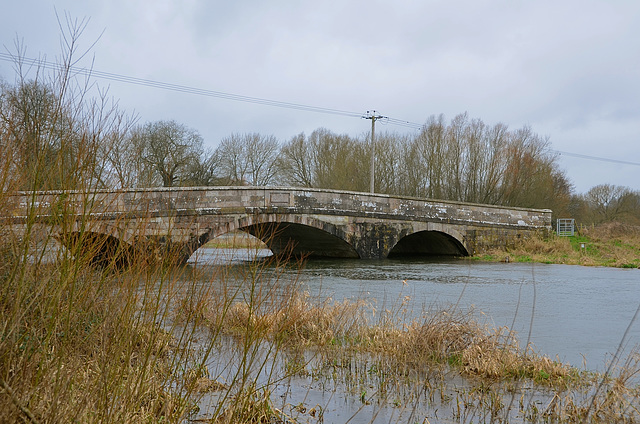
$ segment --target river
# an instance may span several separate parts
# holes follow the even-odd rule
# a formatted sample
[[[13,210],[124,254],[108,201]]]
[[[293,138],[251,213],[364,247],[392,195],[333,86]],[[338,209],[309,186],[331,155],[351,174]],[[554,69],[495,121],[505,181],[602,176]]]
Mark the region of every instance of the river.
[[[640,305],[640,270],[523,263],[491,263],[462,259],[431,259],[363,260],[315,260],[306,262],[301,270],[293,266],[285,271],[315,298],[320,300],[328,297],[338,301],[345,299],[367,300],[380,312],[406,300],[408,319],[419,318],[423,311],[454,306],[464,311],[472,310],[477,320],[491,326],[506,326],[518,331],[521,347],[529,341],[537,352],[581,368],[603,372],[620,344],[624,345],[620,355],[623,361],[634,346],[640,343],[640,323],[634,318]],[[471,415],[465,419],[455,418],[455,402],[416,403],[417,407],[397,408],[392,404],[364,404],[354,395],[338,385],[331,389],[303,377],[294,377],[271,388],[274,402],[282,408],[298,405],[322,405],[325,422],[382,423],[414,421],[414,415],[429,417],[430,422],[475,422],[480,419],[471,407]],[[213,273],[218,264],[244,267],[249,257],[245,249],[199,249],[190,266],[204,271],[203,281],[212,282],[207,269]],[[524,399],[532,404],[544,405],[550,400],[532,390],[525,392]],[[228,368],[227,361],[220,357],[210,364],[212,375],[223,375],[216,367]],[[509,422],[526,422],[514,405],[507,413]],[[450,396],[457,398],[465,382],[453,382],[447,390]],[[216,395],[206,396],[200,405],[203,413],[216,403]],[[304,414],[298,414],[298,422],[321,422]],[[270,251],[261,251],[258,256],[268,255]]]
[[[360,260],[309,260],[299,273],[300,282],[313,296],[330,297],[336,300],[357,298],[371,301],[379,311],[391,307],[398,299],[410,296],[409,309],[417,317],[425,309],[456,305],[463,310],[474,309],[478,321],[494,326],[506,326],[518,332],[522,347],[529,340],[536,351],[574,366],[594,370],[603,370],[622,341],[625,354],[635,345],[640,343],[640,322],[633,319],[640,305],[640,270],[529,263],[499,263],[481,262],[464,259],[438,259]],[[245,249],[202,249],[198,253],[199,266],[221,263],[237,263],[247,259]],[[259,254],[267,255],[268,251]]]

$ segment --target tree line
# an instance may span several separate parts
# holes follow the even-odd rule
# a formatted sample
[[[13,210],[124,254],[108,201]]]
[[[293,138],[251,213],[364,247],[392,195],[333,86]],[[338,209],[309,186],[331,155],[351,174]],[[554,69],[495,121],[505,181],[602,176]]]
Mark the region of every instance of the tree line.
[[[375,155],[375,192],[386,194],[510,206],[553,209],[555,217],[575,217],[584,222],[629,221],[640,224],[640,194],[629,189],[605,184],[595,187],[585,194],[575,194],[547,138],[537,134],[528,126],[514,130],[501,123],[490,125],[465,113],[447,121],[443,115],[429,117],[420,131],[413,134],[383,132],[377,135],[373,147],[368,133],[355,137],[320,128],[308,134],[301,133],[281,142],[275,136],[256,133],[236,133],[223,138],[215,149],[207,149],[199,132],[175,121],[160,121],[137,124],[135,119],[122,111],[102,93],[95,97],[86,96],[88,82],[40,76],[33,80],[22,76],[14,84],[0,83],[0,152],[3,158],[2,189],[30,190],[235,185],[269,186],[278,185],[361,191],[369,191],[371,154]]]

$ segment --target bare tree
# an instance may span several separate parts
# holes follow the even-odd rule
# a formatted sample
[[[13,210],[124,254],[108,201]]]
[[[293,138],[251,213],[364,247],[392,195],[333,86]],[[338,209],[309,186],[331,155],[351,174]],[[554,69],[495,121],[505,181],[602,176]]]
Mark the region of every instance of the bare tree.
[[[370,149],[366,141],[351,138],[347,135],[337,135],[326,129],[321,128],[314,131],[309,137],[315,152],[314,181],[314,186],[324,188],[360,191],[366,191],[369,186]]]
[[[190,164],[186,171],[186,176],[182,183],[185,186],[208,186],[224,184],[224,179],[219,175],[221,160],[217,151],[206,151],[201,154],[199,158]]]
[[[220,166],[223,178],[231,185],[244,185],[265,186],[274,182],[276,177],[278,166],[279,144],[275,136],[263,136],[257,133],[238,134],[236,133],[224,138],[217,149],[217,153],[220,159]]]
[[[294,137],[282,147],[279,159],[279,169],[282,175],[282,181],[289,184],[313,187],[361,191],[367,190],[369,186],[369,168],[371,150],[367,139],[352,138],[347,135],[338,135],[325,128],[318,128],[307,137],[302,133]]]
[[[415,139],[410,141],[404,146],[402,153],[402,176],[400,182],[400,194],[416,197],[427,197],[426,188],[428,185],[426,168],[426,164],[422,159],[421,151]]]
[[[177,185],[188,179],[188,171],[199,159],[203,151],[203,140],[198,132],[174,121],[156,121],[133,130],[132,140],[135,152],[140,152],[141,158],[145,168],[142,174],[151,177],[152,181],[146,181],[143,177],[141,180],[155,185],[156,180],[166,187]]]
[[[277,171],[278,157],[280,149],[279,142],[273,135],[263,136],[257,133],[245,134],[245,140],[247,147],[248,183],[254,186],[265,186],[274,183]]]
[[[140,186],[140,182],[143,178],[144,166],[142,159],[142,153],[137,145],[131,143],[131,132],[137,118],[118,112],[113,127],[104,136],[104,142],[100,144],[100,156],[106,170],[102,177],[104,181],[105,186],[116,188],[128,188]]]
[[[474,202],[491,204],[497,203],[501,200],[500,193],[500,185],[505,171],[506,165],[504,157],[507,143],[508,131],[507,126],[501,123],[499,123],[491,127],[486,127],[483,135],[484,141],[483,145],[486,162],[484,166],[484,172],[482,178],[481,186],[474,195]]]
[[[406,177],[406,167],[403,161],[405,149],[410,140],[408,136],[395,133],[384,132],[376,136],[376,145],[375,149],[376,159],[376,181],[375,179],[376,192],[388,194],[402,194],[402,181]]]
[[[638,193],[634,193],[630,188],[608,184],[602,184],[593,187],[584,195],[584,199],[588,205],[591,221],[597,223],[610,222],[623,219],[628,219],[633,215],[638,213]]]
[[[468,117],[466,113],[455,116],[451,122],[446,132],[445,139],[446,150],[445,161],[445,172],[447,184],[441,187],[447,199],[464,201],[464,176],[469,157],[469,153],[465,146],[467,138],[467,129]]]
[[[278,163],[278,167],[283,181],[288,184],[304,187],[313,187],[314,182],[315,164],[315,150],[303,132],[291,138],[292,139],[281,147]]]
[[[62,119],[59,109],[60,100],[52,87],[45,83],[37,80],[27,80],[21,79],[14,87],[4,83],[0,97],[0,117],[4,138],[8,144],[14,146],[13,152],[14,168],[19,174],[15,176],[21,180],[20,186],[24,189],[36,189],[59,188],[59,178],[54,178],[58,170],[55,165],[57,156],[60,150],[60,131],[55,130],[56,122]]]
[[[246,156],[246,146],[241,135],[235,133],[223,139],[216,150],[221,160],[221,172],[226,184],[233,185],[244,185],[248,167]]]
[[[445,136],[447,129],[443,114],[437,117],[432,116],[428,119],[423,129],[414,141],[415,159],[419,160],[424,168],[424,176],[420,180],[423,187],[416,187],[415,191],[417,195],[433,198],[445,198],[446,195],[444,191],[445,187],[447,160],[447,148]]]
[[[72,19],[68,14],[63,21],[59,20],[61,31],[61,58],[55,66],[56,71],[50,74],[45,73],[47,66],[28,63],[24,58],[24,48],[17,42],[14,63],[16,78],[15,84],[3,84],[0,88],[0,132],[5,146],[11,145],[11,161],[18,187],[28,189],[89,188],[104,186],[109,182],[109,168],[100,149],[107,145],[114,132],[121,131],[122,120],[116,104],[108,100],[107,93],[98,89],[88,76],[84,79],[72,74],[72,66],[88,52],[79,51],[78,43],[88,21]],[[97,96],[91,96],[92,91],[97,91]]]
[[[510,132],[504,124],[488,126],[478,119],[469,120],[467,113],[456,116],[447,126],[442,115],[429,118],[420,133],[404,150],[405,181],[401,184],[405,194],[450,200],[529,207],[551,207],[567,210],[571,192],[571,186],[563,173],[558,168],[556,157],[550,149],[548,139],[538,136],[528,127]]]

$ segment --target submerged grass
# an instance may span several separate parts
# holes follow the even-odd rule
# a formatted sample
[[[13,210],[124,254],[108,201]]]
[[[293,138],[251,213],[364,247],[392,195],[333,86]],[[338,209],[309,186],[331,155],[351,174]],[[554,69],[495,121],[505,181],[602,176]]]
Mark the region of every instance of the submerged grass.
[[[216,309],[210,309],[207,319],[214,326],[222,324],[223,332],[241,337],[247,327],[260,328],[260,332],[270,340],[278,340],[288,347],[320,349],[325,357],[346,353],[367,353],[384,359],[385,363],[397,370],[404,368],[428,369],[446,366],[456,369],[460,374],[502,382],[525,378],[546,386],[566,388],[582,382],[584,378],[577,370],[535,353],[530,349],[523,350],[519,348],[515,335],[506,328],[494,329],[478,324],[470,313],[465,314],[455,309],[425,312],[421,321],[403,322],[392,322],[384,319],[373,322],[374,312],[372,305],[362,301],[323,302],[319,305],[313,304],[306,293],[294,293],[281,309],[270,311],[255,310],[243,302],[235,302],[224,318],[219,317]]]
[[[118,269],[119,262],[94,259],[104,239],[93,237],[88,227],[78,230],[75,219],[61,219],[53,226],[43,225],[35,218],[47,211],[33,209],[24,224],[2,226],[0,277],[0,422],[156,422],[267,423],[320,422],[331,415],[325,405],[288,402],[280,388],[295,379],[318,385],[328,392],[342,390],[364,408],[397,408],[400,421],[422,421],[435,410],[459,422],[492,422],[551,421],[636,422],[640,420],[636,381],[640,365],[635,355],[615,373],[599,375],[579,370],[537,354],[529,346],[519,347],[516,335],[507,328],[494,328],[479,324],[474,314],[454,307],[425,310],[419,319],[408,319],[405,308],[410,298],[400,297],[391,309],[380,311],[364,300],[317,299],[302,290],[295,271],[304,265],[278,257],[238,266],[216,267],[211,275],[203,276],[198,266],[179,267],[166,260],[158,264],[129,260],[128,268]],[[60,233],[76,233],[73,244],[56,248]],[[146,227],[143,219],[136,225]]]

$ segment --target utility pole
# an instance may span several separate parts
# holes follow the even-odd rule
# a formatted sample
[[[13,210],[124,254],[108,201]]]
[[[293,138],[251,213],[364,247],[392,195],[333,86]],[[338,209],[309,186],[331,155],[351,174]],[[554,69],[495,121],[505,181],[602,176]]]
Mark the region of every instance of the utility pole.
[[[370,193],[374,194],[375,188],[375,121],[378,119],[384,118],[384,116],[377,114],[375,110],[367,111],[367,115],[362,117],[362,118],[371,120],[371,154],[370,177]]]

